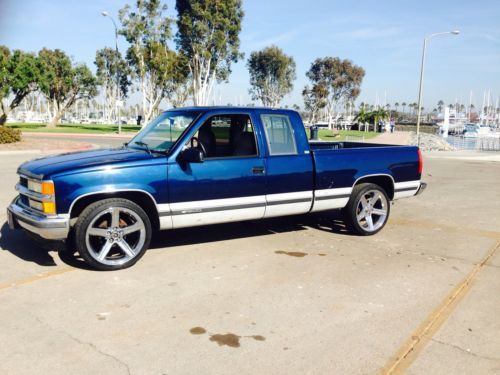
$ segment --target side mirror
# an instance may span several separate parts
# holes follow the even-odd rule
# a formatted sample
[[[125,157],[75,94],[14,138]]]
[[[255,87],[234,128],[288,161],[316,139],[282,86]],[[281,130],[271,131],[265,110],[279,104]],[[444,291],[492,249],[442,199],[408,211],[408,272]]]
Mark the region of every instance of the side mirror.
[[[203,163],[204,161],[204,155],[202,151],[200,149],[191,147],[192,148],[188,148],[181,152],[180,157],[181,161],[185,162],[186,163]]]

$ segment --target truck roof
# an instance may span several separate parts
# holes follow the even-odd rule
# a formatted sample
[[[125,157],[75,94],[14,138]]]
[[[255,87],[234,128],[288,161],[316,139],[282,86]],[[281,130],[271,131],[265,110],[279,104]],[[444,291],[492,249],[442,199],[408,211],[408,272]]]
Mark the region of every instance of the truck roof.
[[[197,111],[201,110],[205,112],[210,111],[228,110],[235,111],[243,111],[248,112],[264,110],[268,110],[280,112],[298,112],[292,109],[282,108],[261,107],[245,106],[189,106],[191,107],[173,108],[166,111]]]

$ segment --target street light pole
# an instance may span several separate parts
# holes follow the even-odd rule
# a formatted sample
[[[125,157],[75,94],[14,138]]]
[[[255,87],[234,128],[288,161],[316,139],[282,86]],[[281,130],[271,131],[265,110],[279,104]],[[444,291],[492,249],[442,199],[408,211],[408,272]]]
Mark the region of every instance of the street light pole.
[[[120,97],[119,74],[119,68],[117,63],[116,68],[116,95],[115,110],[117,118],[118,126],[118,134],[121,134],[121,121],[120,110],[118,104]],[[112,21],[115,31],[115,44],[116,60],[118,63],[118,29],[115,21],[111,15],[106,11],[102,11],[104,12],[101,12],[102,16],[107,17]]]
[[[417,138],[417,146],[421,145],[420,144],[420,130],[419,132],[421,117],[421,105],[423,93],[423,89],[424,73],[425,66],[426,50],[428,42],[431,38],[441,35],[451,34],[453,35],[457,35],[461,32],[458,30],[454,30],[452,31],[442,32],[431,34],[425,37],[424,39],[422,55],[420,75],[419,92],[418,99],[417,122],[416,126],[417,126],[416,132]]]

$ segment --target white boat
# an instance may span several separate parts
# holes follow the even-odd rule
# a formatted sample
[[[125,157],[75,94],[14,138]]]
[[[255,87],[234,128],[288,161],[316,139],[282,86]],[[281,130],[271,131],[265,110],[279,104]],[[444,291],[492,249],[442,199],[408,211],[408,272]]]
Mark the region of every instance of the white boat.
[[[464,126],[464,137],[469,138],[475,138],[484,136],[488,136],[492,134],[492,130],[488,125],[484,124],[473,124],[469,123]]]

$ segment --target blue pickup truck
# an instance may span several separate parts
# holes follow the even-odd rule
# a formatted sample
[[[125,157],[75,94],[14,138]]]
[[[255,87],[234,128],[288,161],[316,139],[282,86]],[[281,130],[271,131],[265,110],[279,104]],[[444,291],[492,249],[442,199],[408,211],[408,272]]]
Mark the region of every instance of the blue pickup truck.
[[[21,228],[44,239],[65,240],[69,238],[85,261],[93,267],[102,270],[120,269],[133,265],[142,257],[149,245],[153,231],[237,221],[251,220],[337,209],[342,209],[346,224],[356,234],[373,235],[383,228],[389,218],[391,200],[418,195],[427,186],[421,181],[422,161],[420,150],[416,147],[347,142],[310,142],[299,114],[291,110],[259,108],[213,107],[194,107],[166,111],[148,125],[123,147],[66,154],[29,161],[19,167],[18,195],[7,209],[10,228]]]

